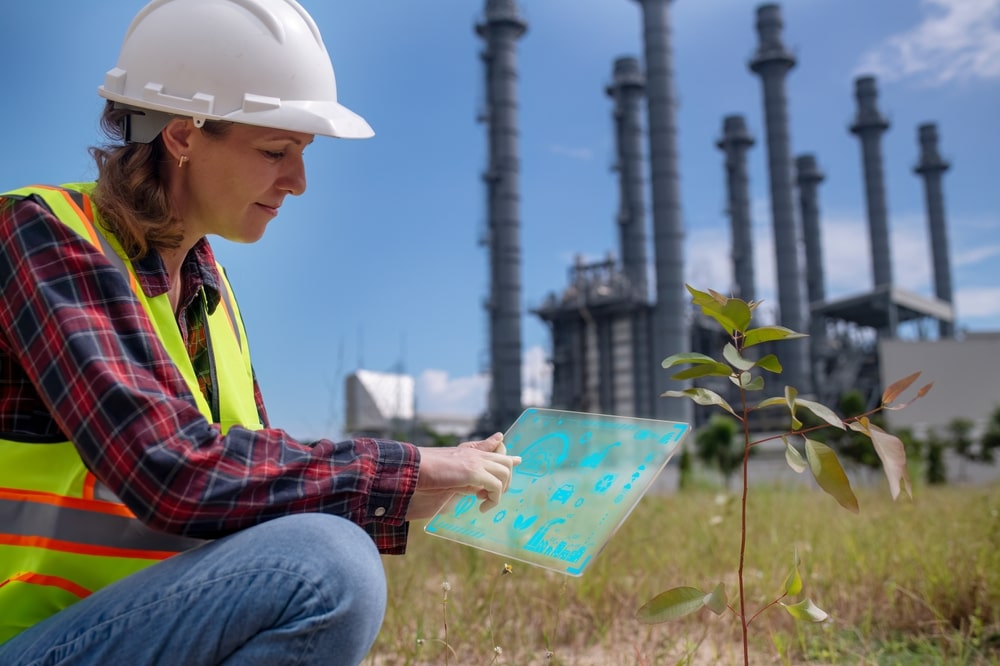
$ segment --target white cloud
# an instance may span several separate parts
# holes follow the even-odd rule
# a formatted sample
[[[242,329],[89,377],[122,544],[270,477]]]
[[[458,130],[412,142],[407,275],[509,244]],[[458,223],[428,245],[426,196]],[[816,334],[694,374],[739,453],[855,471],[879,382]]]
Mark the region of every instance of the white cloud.
[[[972,318],[1000,317],[1000,287],[971,287],[957,290],[955,297],[955,303],[956,313],[961,320]]]
[[[858,74],[872,74],[883,80],[890,81],[911,78],[930,85],[942,85],[953,81],[1000,78],[1000,0],[922,0],[925,16],[922,22],[907,32],[892,35],[882,44],[863,55],[857,69]]]
[[[473,415],[481,414],[484,409],[489,385],[489,376],[484,374],[452,378],[447,371],[436,369],[426,369],[417,377],[417,411],[422,414]]]
[[[486,410],[490,384],[489,374],[483,374],[452,378],[448,372],[438,369],[426,369],[419,374],[416,383],[418,413],[428,415],[478,416]],[[525,406],[547,406],[551,391],[552,372],[544,349],[537,345],[526,349],[522,359],[522,401]]]
[[[522,360],[522,402],[524,406],[547,406],[551,395],[552,368],[548,361],[546,352],[542,347],[536,345],[526,350]]]
[[[995,257],[1000,256],[1000,245],[984,245],[986,246],[968,248],[955,254],[954,259],[954,263],[956,267],[962,267],[974,265]]]

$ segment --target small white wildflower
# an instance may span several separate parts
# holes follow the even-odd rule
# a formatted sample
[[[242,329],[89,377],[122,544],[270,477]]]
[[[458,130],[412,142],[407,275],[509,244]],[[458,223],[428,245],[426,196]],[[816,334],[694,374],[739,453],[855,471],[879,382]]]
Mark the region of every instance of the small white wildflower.
[[[709,523],[710,526],[717,526],[723,522],[723,517],[719,515],[715,515],[710,518]]]
[[[501,655],[502,653],[502,648],[499,646],[495,646],[494,649],[494,653],[497,655]]]
[[[420,638],[419,637],[416,641],[417,645],[419,646],[423,646],[424,644],[424,639]]]
[[[550,660],[553,658],[554,654],[551,650],[546,650],[545,657],[546,660]]]
[[[441,585],[441,589],[446,593],[450,591],[451,589],[450,583],[448,581],[444,581]]]

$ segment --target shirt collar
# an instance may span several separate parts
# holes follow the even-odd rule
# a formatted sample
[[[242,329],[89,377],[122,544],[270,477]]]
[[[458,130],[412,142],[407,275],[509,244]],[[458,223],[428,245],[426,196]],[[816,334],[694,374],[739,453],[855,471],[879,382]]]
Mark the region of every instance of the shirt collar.
[[[181,270],[181,304],[188,305],[197,294],[199,289],[204,288],[209,314],[213,313],[219,302],[221,282],[214,254],[207,239],[203,237],[194,245],[185,258]],[[149,299],[166,293],[169,289],[169,278],[160,254],[156,250],[152,250],[143,257],[133,262],[139,285]]]

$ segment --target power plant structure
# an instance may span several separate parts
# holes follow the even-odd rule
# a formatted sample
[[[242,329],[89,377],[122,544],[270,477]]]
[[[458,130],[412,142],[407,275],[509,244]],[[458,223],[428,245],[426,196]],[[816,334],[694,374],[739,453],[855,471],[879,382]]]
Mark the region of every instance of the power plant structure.
[[[521,383],[522,348],[521,325],[521,279],[520,220],[517,61],[517,41],[528,29],[515,0],[487,0],[483,22],[476,24],[476,33],[487,42],[481,56],[484,65],[486,84],[485,106],[479,118],[488,126],[488,163],[482,177],[487,189],[488,219],[481,242],[488,247],[490,258],[490,293],[486,303],[489,319],[491,384],[487,412],[482,418],[480,428],[485,432],[505,430],[522,412]]]
[[[552,408],[701,423],[707,415],[685,401],[660,398],[662,391],[684,387],[669,381],[659,362],[669,355],[690,351],[718,355],[722,335],[695,310],[684,287],[683,230],[680,197],[668,0],[633,0],[641,6],[645,60],[629,56],[617,58],[605,94],[611,99],[619,196],[617,223],[618,253],[588,264],[581,257],[570,267],[568,284],[531,311],[551,329]],[[856,78],[857,115],[848,129],[860,139],[872,256],[873,285],[869,292],[833,300],[827,298],[822,258],[819,184],[825,179],[815,155],[805,152],[793,160],[785,79],[797,60],[782,42],[783,23],[779,4],[766,3],[756,8],[757,49],[746,65],[761,80],[778,297],[778,324],[810,334],[810,338],[783,342],[778,350],[784,368],[779,382],[770,382],[775,393],[786,383],[831,405],[848,389],[858,389],[872,406],[881,396],[879,341],[897,339],[902,324],[916,322],[921,337],[925,337],[924,322],[935,322],[940,338],[954,337],[954,316],[941,176],[950,165],[938,155],[936,126],[928,123],[919,127],[920,160],[913,169],[924,181],[935,278],[935,297],[923,297],[893,284],[880,140],[890,125],[878,110],[876,80],[869,75]],[[514,0],[486,0],[485,19],[476,29],[484,37],[490,157],[486,174],[491,286],[487,309],[490,318],[492,385],[488,412],[481,420],[491,430],[506,428],[520,411],[519,353],[519,247],[516,66],[515,43],[528,27]],[[716,147],[724,153],[724,183],[732,236],[733,295],[748,301],[756,298],[747,153],[755,143],[742,114],[726,115]],[[648,266],[644,174],[649,167],[653,260]],[[701,384],[725,394],[736,390],[726,381]],[[643,96],[648,155],[643,157]]]
[[[951,304],[953,299],[948,237],[946,224],[942,182],[942,175],[951,166],[939,155],[937,145],[938,141],[937,126],[931,122],[918,126],[918,138],[921,150],[919,163],[914,167],[914,171],[924,179],[925,198],[931,242],[935,295],[939,300]],[[939,334],[941,338],[951,338],[954,334],[954,327],[951,321],[939,320]]]

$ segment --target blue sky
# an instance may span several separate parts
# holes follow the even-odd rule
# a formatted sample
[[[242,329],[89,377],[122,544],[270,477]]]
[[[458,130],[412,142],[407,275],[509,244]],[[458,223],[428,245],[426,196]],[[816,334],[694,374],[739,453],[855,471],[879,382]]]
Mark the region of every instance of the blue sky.
[[[380,371],[402,370],[416,376],[419,411],[477,413],[485,402],[487,254],[476,242],[485,222],[485,127],[474,120],[483,96],[481,42],[472,29],[484,6],[482,0],[304,0],[321,29],[337,73],[341,101],[370,120],[377,137],[366,141],[317,140],[307,153],[309,191],[286,204],[262,241],[248,247],[217,240],[214,245],[238,291],[273,424],[301,437],[340,434],[344,375],[359,366]],[[785,42],[799,57],[787,80],[793,153],[813,152],[828,179],[819,187],[828,296],[860,293],[871,285],[860,145],[847,129],[855,112],[852,81],[861,73],[878,76],[879,107],[893,125],[882,138],[895,283],[929,296],[932,278],[921,181],[911,171],[918,158],[917,125],[937,122],[942,154],[953,164],[944,181],[958,325],[968,330],[1000,330],[1000,24],[1000,0],[792,0],[782,3]],[[530,28],[519,44],[523,292],[525,312],[565,285],[574,254],[596,259],[617,248],[614,218],[618,205],[610,101],[604,94],[615,57],[642,53],[640,7],[632,0],[519,0]],[[742,113],[758,143],[749,152],[758,294],[769,304],[776,304],[760,82],[745,66],[757,43],[754,25],[757,3],[746,0],[676,0],[671,9],[687,281],[700,288],[727,290],[731,280],[722,153],[715,148],[725,114]],[[5,63],[4,139],[0,162],[0,188],[91,179],[95,173],[85,148],[98,141],[99,85],[116,60],[122,36],[142,2],[69,3],[62,0],[35,0],[7,6],[0,28],[0,62]],[[550,337],[540,321],[526,313],[522,325],[529,400],[536,399]]]

